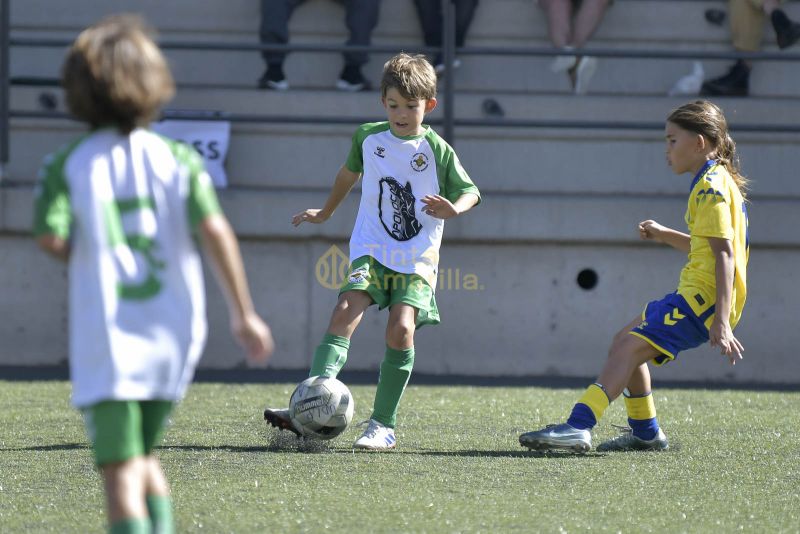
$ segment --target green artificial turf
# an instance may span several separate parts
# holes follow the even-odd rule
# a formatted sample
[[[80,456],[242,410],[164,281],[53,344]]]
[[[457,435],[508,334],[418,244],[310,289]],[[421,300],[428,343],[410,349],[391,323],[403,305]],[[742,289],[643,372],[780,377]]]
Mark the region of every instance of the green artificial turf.
[[[800,436],[798,430],[800,393],[666,389],[654,391],[660,421],[671,441],[671,450],[662,453],[540,454],[519,447],[518,434],[563,420],[581,391],[571,389],[447,386],[410,386],[403,400],[397,428],[398,449],[387,453],[354,453],[350,446],[360,432],[354,423],[368,418],[375,387],[353,385],[357,417],[344,434],[331,442],[306,444],[266,427],[261,415],[264,405],[285,406],[293,384],[246,385],[205,383],[193,385],[177,410],[158,454],[172,486],[178,532],[343,532],[348,533],[439,532],[799,532],[800,524]],[[68,406],[69,386],[66,382],[0,382],[0,531],[7,533],[50,532],[102,532],[105,527],[102,491],[79,414]],[[595,431],[595,445],[616,433],[610,423],[625,424],[624,403],[614,402]]]

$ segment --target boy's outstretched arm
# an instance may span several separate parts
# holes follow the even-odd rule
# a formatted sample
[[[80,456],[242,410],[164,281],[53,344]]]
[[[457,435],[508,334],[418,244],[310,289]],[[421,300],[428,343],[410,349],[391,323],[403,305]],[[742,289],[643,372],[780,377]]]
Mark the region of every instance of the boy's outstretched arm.
[[[729,319],[732,302],[732,291],[735,267],[733,247],[730,240],[722,238],[709,238],[708,240],[715,259],[716,307],[714,319],[709,330],[709,339],[711,346],[719,347],[722,354],[729,357],[731,365],[735,365],[736,361],[742,359],[743,346],[734,336],[729,323]]]
[[[329,219],[358,180],[362,174],[353,172],[343,165],[338,172],[331,192],[323,208],[321,209],[307,209],[297,214],[292,217],[292,224],[297,227],[304,222],[319,224],[324,222]]]
[[[687,253],[690,252],[690,236],[682,232],[663,226],[653,220],[646,220],[639,223],[638,227],[641,239],[646,240],[653,240],[657,242],[666,244]]]
[[[427,195],[420,200],[425,204],[423,211],[431,216],[442,219],[448,219],[456,216],[468,211],[479,202],[479,196],[473,193],[465,193],[458,198],[454,203],[439,195]]]
[[[266,323],[259,317],[254,308],[237,239],[227,219],[221,214],[215,214],[204,219],[199,225],[203,247],[211,261],[217,280],[223,291],[228,305],[232,332],[245,350],[249,360],[254,363],[265,364],[273,352],[274,344],[270,329]]]

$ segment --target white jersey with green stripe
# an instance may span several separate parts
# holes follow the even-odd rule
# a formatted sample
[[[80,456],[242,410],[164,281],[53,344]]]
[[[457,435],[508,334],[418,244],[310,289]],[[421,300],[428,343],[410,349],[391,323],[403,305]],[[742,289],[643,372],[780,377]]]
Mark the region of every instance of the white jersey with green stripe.
[[[416,136],[398,137],[393,134],[387,122],[363,124],[356,131],[346,165],[349,170],[362,174],[362,190],[358,214],[350,241],[350,261],[368,254],[385,266],[397,272],[420,275],[435,289],[438,271],[439,253],[444,225],[444,220],[433,217],[423,212],[421,199],[427,195],[440,195],[453,202],[467,192],[480,197],[480,193],[460,163],[455,151],[430,127],[423,125],[424,134]]]
[[[38,236],[53,235],[70,241],[69,276],[69,354],[74,406],[83,407],[105,400],[180,400],[192,378],[206,340],[205,297],[201,261],[192,236],[193,227],[207,217],[220,212],[214,188],[198,154],[190,147],[139,128],[126,136],[108,128],[91,133],[45,159],[35,201],[34,233]]]

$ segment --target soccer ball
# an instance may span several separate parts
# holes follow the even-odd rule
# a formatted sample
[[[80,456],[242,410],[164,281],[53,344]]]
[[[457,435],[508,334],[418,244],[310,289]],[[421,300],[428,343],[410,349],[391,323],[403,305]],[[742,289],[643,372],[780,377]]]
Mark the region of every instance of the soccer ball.
[[[294,426],[304,437],[316,439],[327,440],[334,438],[343,432],[354,416],[354,401],[348,387],[336,378],[319,376],[308,378],[299,384],[293,392],[290,400],[289,415]]]

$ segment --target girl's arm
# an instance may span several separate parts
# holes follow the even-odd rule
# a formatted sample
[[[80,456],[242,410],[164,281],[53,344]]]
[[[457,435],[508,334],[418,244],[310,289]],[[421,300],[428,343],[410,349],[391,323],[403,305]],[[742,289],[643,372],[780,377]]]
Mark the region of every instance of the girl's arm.
[[[323,208],[321,209],[307,209],[293,216],[292,223],[294,226],[298,226],[304,222],[308,222],[317,224],[322,223],[329,219],[342,201],[347,195],[358,180],[361,175],[349,170],[344,164],[338,172],[331,192]]]
[[[265,363],[274,349],[274,343],[269,328],[255,311],[248,285],[237,239],[227,219],[221,213],[207,217],[198,225],[203,247],[211,261],[217,280],[225,295],[229,310],[231,329],[234,335],[244,348],[250,361],[254,363]]]
[[[743,346],[733,335],[729,322],[735,266],[733,248],[730,240],[719,238],[708,238],[709,244],[713,252],[715,260],[716,292],[716,305],[715,316],[709,331],[709,340],[711,345],[720,348],[722,353],[729,357],[731,365],[735,365],[736,361],[742,359]]]
[[[687,253],[690,251],[690,237],[689,235],[662,225],[653,220],[646,220],[639,223],[638,227],[641,239],[646,240],[653,240],[657,242],[666,244]]]

